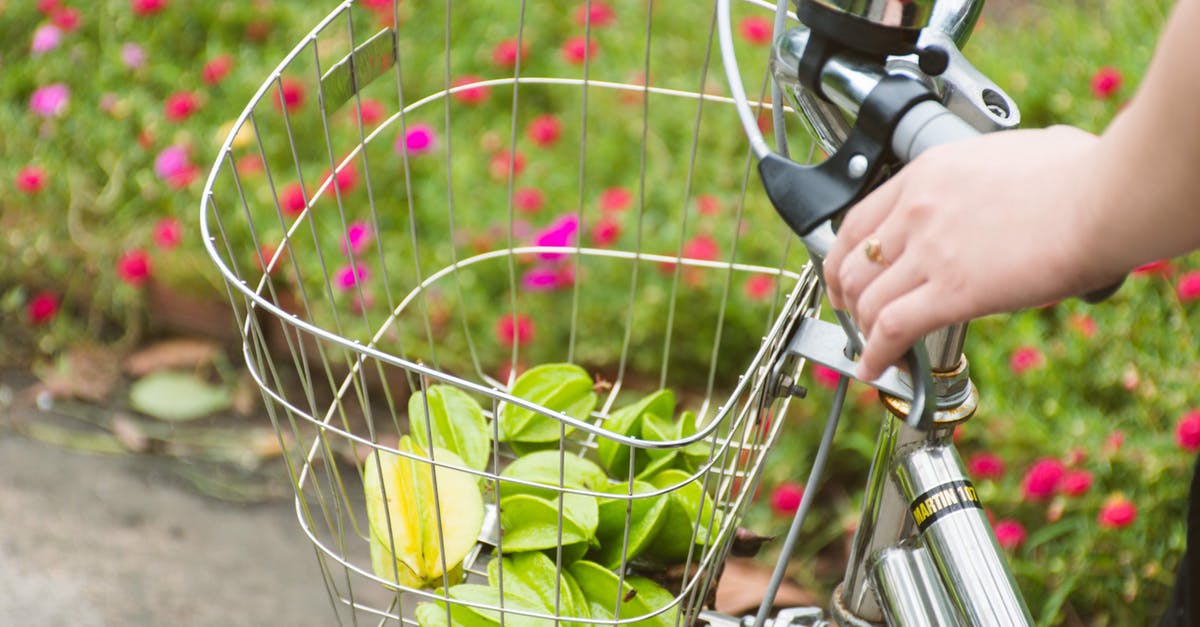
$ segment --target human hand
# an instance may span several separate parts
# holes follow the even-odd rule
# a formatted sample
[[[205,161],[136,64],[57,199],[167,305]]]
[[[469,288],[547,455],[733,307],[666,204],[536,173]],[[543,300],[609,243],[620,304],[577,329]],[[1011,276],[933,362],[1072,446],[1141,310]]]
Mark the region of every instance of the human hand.
[[[1092,161],[1098,138],[1075,128],[1057,128],[997,133],[930,149],[849,210],[823,266],[831,305],[850,312],[868,339],[856,374],[862,379],[872,379],[901,357],[917,338],[942,326],[988,314],[1042,304],[1104,286],[1119,277],[1125,269],[1095,241],[1092,213],[1102,200]],[[866,253],[868,242],[878,242],[876,262]]]

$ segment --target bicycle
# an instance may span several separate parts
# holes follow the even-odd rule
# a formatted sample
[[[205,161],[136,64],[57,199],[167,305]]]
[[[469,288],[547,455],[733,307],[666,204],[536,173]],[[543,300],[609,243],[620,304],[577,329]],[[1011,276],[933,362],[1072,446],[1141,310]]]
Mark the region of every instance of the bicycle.
[[[933,143],[1017,124],[1017,106],[957,53],[983,4],[972,0],[905,3],[896,23],[886,1],[802,0],[800,10],[813,28],[786,30],[777,10],[774,104],[785,92],[831,158],[821,166],[799,166],[787,157],[786,107],[769,105],[782,154],[771,153],[741,83],[728,0],[664,20],[646,4],[643,54],[634,70],[603,65],[593,44],[610,16],[585,2],[579,30],[557,67],[529,55],[526,38],[562,31],[562,11],[492,3],[481,26],[426,6],[346,0],[282,61],[235,122],[208,177],[200,212],[206,247],[228,285],[250,371],[261,388],[294,482],[297,517],[313,545],[337,619],[408,624],[744,624],[706,609],[781,424],[809,360],[843,373],[808,482],[818,483],[844,400],[858,331],[843,314],[837,324],[821,320],[820,257],[834,235],[828,219],[896,164],[892,152],[908,158]],[[887,408],[848,574],[830,609],[839,624],[1032,624],[948,434],[970,416],[979,400],[960,354],[966,325],[956,325],[909,353],[915,385],[894,368],[877,381]],[[577,111],[576,176],[563,182],[543,167],[539,183],[556,187],[576,208],[538,233],[526,233],[520,219],[535,203],[522,185],[521,132],[536,114],[558,107]],[[708,211],[695,206],[710,180],[696,167],[699,152],[742,155],[733,214],[689,240]],[[620,201],[596,197],[614,175],[590,120],[594,110],[630,112],[605,128],[605,139],[638,146],[637,193]],[[661,28],[682,35],[708,32],[707,55],[688,89],[650,48]],[[480,148],[463,155],[458,130],[474,120],[490,89],[511,101],[505,125],[473,142]],[[519,378],[531,355],[545,361],[601,365],[611,383],[558,365],[565,382],[551,393]],[[584,247],[582,224],[599,224],[624,203],[637,210],[634,236],[596,236]],[[529,315],[551,303],[571,313],[549,343],[530,338]],[[504,78],[476,78],[465,42],[496,42],[489,68],[505,67]],[[465,206],[490,200],[508,214],[490,240],[467,223],[484,215]],[[627,285],[616,325],[589,310],[613,285]],[[731,97],[712,93],[710,60],[718,36]],[[774,624],[827,624],[822,612],[808,607],[779,614]],[[789,232],[747,179],[755,159]],[[695,369],[705,373],[683,412],[658,389],[696,387]],[[807,489],[783,553],[781,571],[816,490]],[[690,149],[681,159],[657,133],[659,123]],[[743,327],[750,308],[762,322],[757,349]],[[741,256],[743,248],[765,248],[777,261],[769,266]],[[876,124],[866,132],[815,93]],[[543,501],[555,510],[536,535],[521,525],[539,517]],[[813,200],[789,185],[798,178],[824,186]],[[484,441],[483,452],[454,426],[467,419]],[[535,454],[543,469],[521,477],[510,470]],[[739,298],[733,288],[754,278],[756,298]],[[726,132],[734,123],[747,131],[752,151]],[[661,205],[674,207],[676,229],[663,229]],[[561,120],[531,142],[565,133]],[[770,4],[748,3],[740,9],[765,13]],[[766,622],[772,590],[754,623]],[[561,75],[526,75],[527,65]],[[440,22],[441,33],[417,27]]]

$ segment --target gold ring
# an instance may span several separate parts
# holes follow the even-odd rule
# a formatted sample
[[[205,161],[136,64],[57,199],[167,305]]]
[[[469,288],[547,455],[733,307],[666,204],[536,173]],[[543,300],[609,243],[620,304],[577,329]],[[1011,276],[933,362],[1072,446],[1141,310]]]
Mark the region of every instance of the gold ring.
[[[869,261],[877,264],[887,265],[888,263],[883,255],[880,241],[875,237],[871,237],[865,240],[864,248],[864,252]]]

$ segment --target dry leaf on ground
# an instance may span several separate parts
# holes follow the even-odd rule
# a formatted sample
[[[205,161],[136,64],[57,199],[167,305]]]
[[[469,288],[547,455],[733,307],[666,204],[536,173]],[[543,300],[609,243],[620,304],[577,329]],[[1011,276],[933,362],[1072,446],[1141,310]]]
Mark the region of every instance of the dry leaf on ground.
[[[131,354],[124,362],[123,366],[126,372],[135,377],[141,377],[152,372],[167,369],[188,369],[210,364],[221,355],[221,349],[215,342],[191,338],[178,338],[155,343]]]
[[[761,603],[764,591],[770,579],[773,568],[745,558],[732,558],[727,561],[717,589],[716,600],[716,610],[721,613],[733,616],[737,616],[756,611]],[[785,579],[776,596],[774,607],[821,606],[823,601],[814,594]]]
[[[97,346],[79,345],[68,350],[59,356],[52,368],[39,374],[45,389],[56,398],[78,398],[85,401],[100,402],[105,400],[119,380],[118,355],[112,350]]]

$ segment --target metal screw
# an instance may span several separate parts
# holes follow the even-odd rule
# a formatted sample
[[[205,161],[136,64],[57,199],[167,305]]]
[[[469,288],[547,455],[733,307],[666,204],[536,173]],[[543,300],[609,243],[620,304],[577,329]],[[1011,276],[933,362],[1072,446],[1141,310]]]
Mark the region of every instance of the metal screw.
[[[856,154],[851,157],[848,161],[847,174],[854,179],[858,179],[865,175],[869,166],[869,161],[864,155]]]

